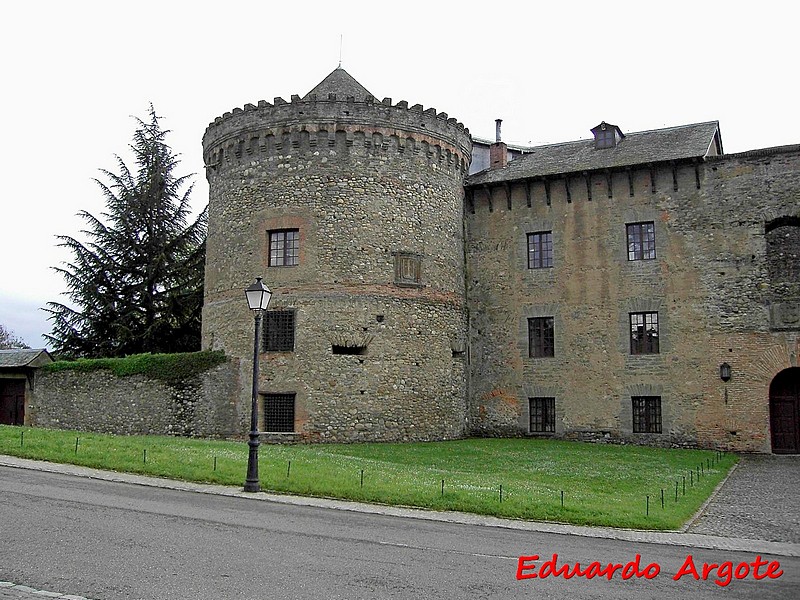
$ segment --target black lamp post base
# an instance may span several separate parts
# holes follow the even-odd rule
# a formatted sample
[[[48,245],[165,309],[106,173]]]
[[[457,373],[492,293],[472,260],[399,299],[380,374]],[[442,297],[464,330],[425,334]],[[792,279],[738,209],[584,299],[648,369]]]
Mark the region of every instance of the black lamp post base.
[[[258,431],[251,431],[249,435],[250,439],[248,443],[249,447],[248,464],[247,474],[244,489],[245,492],[260,492],[260,485],[258,469],[258,450],[260,443],[258,439],[259,435]]]

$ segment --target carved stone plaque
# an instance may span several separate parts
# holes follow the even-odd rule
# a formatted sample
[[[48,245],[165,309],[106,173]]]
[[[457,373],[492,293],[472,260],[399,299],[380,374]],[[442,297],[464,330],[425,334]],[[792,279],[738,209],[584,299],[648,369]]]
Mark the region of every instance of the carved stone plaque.
[[[781,302],[771,304],[771,327],[775,330],[800,330],[800,302]]]

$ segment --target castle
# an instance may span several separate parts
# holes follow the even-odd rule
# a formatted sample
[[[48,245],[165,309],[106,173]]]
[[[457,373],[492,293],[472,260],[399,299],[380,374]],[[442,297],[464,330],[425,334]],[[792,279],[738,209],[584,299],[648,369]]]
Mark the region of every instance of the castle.
[[[259,275],[274,292],[260,343],[259,427],[270,439],[310,441],[390,441],[451,439],[468,435],[547,436],[767,452],[800,452],[800,145],[725,155],[716,121],[632,134],[605,122],[592,129],[593,139],[534,148],[508,148],[499,135],[494,143],[473,139],[464,125],[437,110],[375,97],[339,67],[306,95],[248,105],[217,118],[207,129],[202,143],[210,191],[203,329],[203,349],[221,349],[238,364],[233,407],[245,432],[250,410],[253,321],[242,291]]]

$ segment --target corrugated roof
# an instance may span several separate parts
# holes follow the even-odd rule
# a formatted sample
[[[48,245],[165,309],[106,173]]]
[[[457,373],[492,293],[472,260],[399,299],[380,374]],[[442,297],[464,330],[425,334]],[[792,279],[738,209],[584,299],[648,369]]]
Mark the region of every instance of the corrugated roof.
[[[338,67],[326,77],[302,99],[307,100],[314,94],[318,100],[324,100],[328,98],[328,94],[336,94],[338,100],[346,100],[347,97],[354,97],[356,101],[363,102],[367,96],[372,96],[372,94],[342,68]]]
[[[6,350],[0,350],[0,368],[19,368],[23,367],[34,368],[53,362],[53,359],[45,349],[8,349]]]
[[[718,121],[714,121],[648,131],[628,133],[614,148],[596,149],[592,139],[528,148],[523,155],[515,159],[502,168],[484,170],[468,177],[464,185],[478,185],[578,172],[619,168],[641,164],[705,157],[708,153],[717,154],[717,144],[721,150]]]

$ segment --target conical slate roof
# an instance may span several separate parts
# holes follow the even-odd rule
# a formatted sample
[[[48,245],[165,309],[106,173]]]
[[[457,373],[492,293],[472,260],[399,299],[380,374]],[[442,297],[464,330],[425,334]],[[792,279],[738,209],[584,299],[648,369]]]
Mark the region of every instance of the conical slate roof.
[[[336,94],[338,100],[343,100],[349,97],[354,97],[356,101],[364,101],[367,96],[374,96],[341,67],[337,67],[302,99],[309,100],[311,95],[316,95],[316,99],[327,99],[329,94]]]

